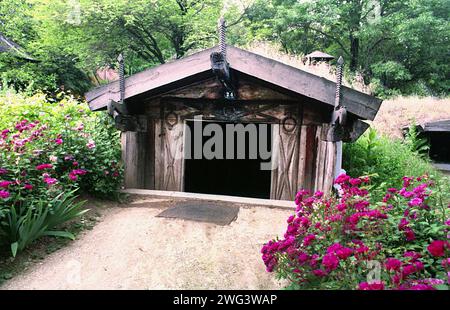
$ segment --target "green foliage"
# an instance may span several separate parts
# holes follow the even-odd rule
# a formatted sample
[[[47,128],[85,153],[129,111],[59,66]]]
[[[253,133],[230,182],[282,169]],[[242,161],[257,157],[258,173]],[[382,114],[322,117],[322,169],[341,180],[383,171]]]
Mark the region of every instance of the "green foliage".
[[[419,156],[426,158],[428,157],[428,152],[430,148],[427,139],[423,138],[420,138],[419,133],[415,124],[413,124],[408,128],[408,132],[407,132],[405,137],[404,142],[408,147],[410,151]]]
[[[249,9],[247,15],[248,39],[265,40],[280,42],[286,52],[297,54],[306,54],[316,50],[322,50],[336,56],[343,55],[351,70],[361,72],[366,83],[374,81],[376,94],[385,97],[399,94],[434,95],[448,95],[449,83],[448,75],[449,69],[448,39],[450,32],[448,17],[450,13],[450,5],[448,1],[437,0],[425,1],[410,0],[406,1],[362,0],[327,0],[305,1],[279,0],[257,0]]]
[[[106,115],[90,112],[85,104],[81,103],[70,97],[60,94],[57,100],[47,98],[42,93],[29,97],[9,92],[0,97],[0,221],[2,225],[0,236],[0,243],[9,243],[14,255],[38,238],[45,235],[64,237],[72,237],[69,233],[53,229],[83,214],[81,210],[82,202],[75,202],[75,192],[80,191],[104,198],[115,198],[122,179],[122,168],[120,164],[120,140],[117,132]]]
[[[41,200],[36,202],[29,200],[30,205],[23,204],[18,207],[13,205],[10,209],[4,220],[0,222],[0,241],[9,242],[13,258],[17,253],[22,251],[34,241],[43,236],[50,236],[74,239],[74,237],[70,232],[53,229],[71,220],[81,216],[89,210],[82,210],[83,201],[74,203],[76,197],[72,191],[68,193],[62,193],[58,195],[50,201],[46,202]]]
[[[344,144],[343,161],[343,166],[349,175],[372,175],[372,183],[377,189],[378,194],[372,193],[378,198],[390,187],[399,187],[399,181],[404,176],[416,175],[418,176],[426,174],[439,178],[440,174],[430,163],[426,157],[420,156],[417,154],[426,151],[426,145],[424,141],[417,138],[416,134],[410,134],[405,142],[378,135],[375,129],[371,128],[356,142],[352,143]]]

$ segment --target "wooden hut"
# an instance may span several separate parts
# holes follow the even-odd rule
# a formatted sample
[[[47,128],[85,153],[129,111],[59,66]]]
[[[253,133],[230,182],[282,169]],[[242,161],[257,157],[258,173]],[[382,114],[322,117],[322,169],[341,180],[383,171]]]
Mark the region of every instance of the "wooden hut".
[[[321,62],[325,62],[327,63],[334,59],[335,57],[326,53],[319,51],[315,51],[311,53],[306,55],[305,54],[305,58],[310,65],[313,64]]]
[[[259,55],[228,45],[225,52],[218,47],[207,49],[187,57],[155,67],[90,91],[85,95],[90,107],[94,111],[106,109],[115,117],[117,128],[122,131],[123,160],[125,167],[125,187],[129,188],[195,192],[267,198],[279,200],[292,200],[299,188],[327,191],[331,189],[336,172],[336,163],[339,159],[339,140],[353,141],[363,133],[367,126],[362,120],[374,120],[382,100],[343,86],[339,91],[342,104],[346,112],[345,122],[341,123],[341,139],[327,139],[335,109],[337,83]],[[186,135],[187,129],[192,127],[197,116],[202,116],[203,123],[213,123],[219,125],[240,123],[245,124],[270,124],[270,133],[267,138],[271,148],[271,163],[274,169],[266,170],[259,169],[260,158],[234,160],[220,159],[188,159],[185,153],[191,149],[192,135]]]

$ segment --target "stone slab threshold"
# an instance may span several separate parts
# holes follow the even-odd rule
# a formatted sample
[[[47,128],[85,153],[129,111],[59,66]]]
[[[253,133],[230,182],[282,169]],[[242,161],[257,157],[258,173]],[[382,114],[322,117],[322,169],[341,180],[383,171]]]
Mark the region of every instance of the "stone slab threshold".
[[[253,198],[233,196],[221,195],[206,194],[194,193],[171,191],[148,190],[144,189],[125,189],[120,191],[123,193],[136,195],[155,196],[175,198],[194,199],[212,201],[218,201],[235,203],[259,206],[288,209],[291,210],[295,210],[296,206],[293,201]]]

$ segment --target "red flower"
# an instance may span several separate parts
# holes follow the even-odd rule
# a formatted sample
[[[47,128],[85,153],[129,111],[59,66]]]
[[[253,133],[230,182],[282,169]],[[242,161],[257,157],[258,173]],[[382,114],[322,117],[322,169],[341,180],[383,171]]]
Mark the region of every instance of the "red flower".
[[[370,283],[366,282],[363,282],[359,284],[359,290],[384,290],[384,283],[381,281],[377,282],[374,282]]]
[[[325,271],[320,269],[315,269],[317,270],[313,270],[312,272],[315,276],[319,277],[323,277],[326,276],[326,272]]]
[[[0,198],[5,199],[10,197],[10,193],[8,191],[0,190]]]
[[[326,269],[329,272],[336,269],[338,267],[340,259],[335,255],[331,253],[329,253],[324,256],[322,260],[322,264]]]
[[[8,181],[0,181],[0,187],[5,188],[5,189],[9,187],[10,184],[11,186],[12,182]]]
[[[53,168],[53,165],[51,164],[43,164],[36,166],[37,171],[38,170],[42,170],[49,169]]]
[[[445,249],[449,247],[449,245],[447,241],[440,240],[436,240],[432,242],[427,248],[431,255],[432,255],[435,257],[440,257],[444,256],[445,252]]]
[[[397,270],[401,267],[401,263],[402,264],[400,260],[393,258],[387,258],[385,264],[387,270]]]

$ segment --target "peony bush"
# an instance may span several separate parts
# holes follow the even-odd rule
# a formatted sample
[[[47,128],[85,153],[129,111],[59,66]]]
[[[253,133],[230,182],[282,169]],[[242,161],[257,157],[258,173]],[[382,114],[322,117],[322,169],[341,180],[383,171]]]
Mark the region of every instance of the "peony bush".
[[[282,239],[271,240],[263,246],[261,253],[268,272],[275,272],[279,278],[287,279],[292,289],[349,289],[372,290],[392,289],[399,290],[424,290],[447,289],[450,281],[450,199],[448,195],[448,181],[435,182],[426,175],[419,177],[402,177],[402,188],[389,188],[381,201],[371,201],[369,177],[352,178],[342,173],[335,182],[340,191],[337,197],[325,197],[321,191],[311,194],[305,190],[298,191],[295,202],[297,206],[295,214],[287,219],[287,229]]]
[[[101,198],[114,196],[122,181],[122,169],[120,165],[120,147],[117,133],[106,116],[91,113],[87,106],[70,97],[63,97],[57,102],[51,102],[43,95],[36,95],[32,97],[26,97],[16,94],[8,94],[0,99],[0,244],[10,244],[13,254],[24,248],[44,232],[44,235],[55,235],[54,227],[82,214],[79,205],[72,210],[74,195],[85,192]],[[59,232],[59,236],[71,236]],[[55,215],[61,216],[58,220]]]

